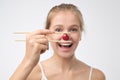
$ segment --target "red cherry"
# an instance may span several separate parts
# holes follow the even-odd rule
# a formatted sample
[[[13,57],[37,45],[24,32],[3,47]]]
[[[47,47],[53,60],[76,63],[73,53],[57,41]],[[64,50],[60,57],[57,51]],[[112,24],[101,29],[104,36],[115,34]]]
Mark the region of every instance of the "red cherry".
[[[65,40],[69,40],[69,37],[65,32],[62,37],[64,41]]]

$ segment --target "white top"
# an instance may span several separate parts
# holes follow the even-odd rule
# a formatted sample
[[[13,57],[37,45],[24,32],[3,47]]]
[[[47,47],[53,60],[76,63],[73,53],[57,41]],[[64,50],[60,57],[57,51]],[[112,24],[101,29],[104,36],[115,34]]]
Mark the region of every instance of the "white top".
[[[41,71],[42,75],[41,80],[48,80],[46,76],[45,75],[43,68],[41,64],[39,64]],[[89,79],[87,80],[92,80],[92,74],[93,68],[91,66],[89,74]]]

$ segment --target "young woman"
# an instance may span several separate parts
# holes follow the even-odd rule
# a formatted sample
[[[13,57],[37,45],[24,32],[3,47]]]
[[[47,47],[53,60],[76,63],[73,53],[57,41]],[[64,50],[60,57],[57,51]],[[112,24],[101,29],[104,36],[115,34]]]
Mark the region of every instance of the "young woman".
[[[83,20],[82,15],[78,8],[75,5],[71,4],[59,4],[61,5],[54,6],[50,11],[47,17],[46,25],[46,29],[44,30],[39,30],[32,32],[31,33],[27,35],[26,42],[26,53],[21,63],[18,67],[14,73],[11,77],[10,80],[105,80],[105,76],[104,75],[101,71],[90,66],[82,62],[75,57],[75,51],[78,45],[81,40],[81,37],[83,29]],[[44,53],[45,51],[49,49],[48,42],[50,42],[54,52],[53,54],[50,58],[39,63],[38,63],[40,59],[40,55]]]

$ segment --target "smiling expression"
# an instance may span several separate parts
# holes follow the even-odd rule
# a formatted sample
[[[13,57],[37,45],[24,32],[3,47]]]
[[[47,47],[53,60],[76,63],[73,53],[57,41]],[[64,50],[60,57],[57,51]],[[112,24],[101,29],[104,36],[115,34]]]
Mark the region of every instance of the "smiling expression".
[[[55,17],[52,17],[51,22],[50,28],[48,28],[52,31],[54,31],[58,33],[60,32],[60,34],[54,34],[54,36],[52,36],[53,39],[61,41],[70,41],[72,42],[58,42],[54,43],[56,42],[51,42],[52,48],[53,46],[54,53],[60,56],[64,57],[68,57],[74,55],[75,50],[78,44],[81,39],[81,32],[82,32],[80,28],[80,23],[78,22],[80,22],[78,18],[77,17],[73,12],[69,11],[61,11],[57,13],[53,16]],[[63,34],[66,34],[68,39],[66,40],[64,40],[63,36],[65,35]]]

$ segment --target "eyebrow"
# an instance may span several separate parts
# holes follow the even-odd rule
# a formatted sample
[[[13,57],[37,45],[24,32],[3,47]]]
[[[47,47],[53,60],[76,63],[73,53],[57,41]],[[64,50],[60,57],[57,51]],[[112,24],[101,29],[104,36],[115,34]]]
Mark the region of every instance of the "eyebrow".
[[[63,25],[59,24],[53,26],[54,28],[57,27],[65,27]],[[74,24],[69,26],[72,27],[78,27],[79,28],[81,26]]]
[[[55,25],[52,27],[63,27],[63,25],[59,24]]]
[[[63,25],[59,24],[55,25],[54,25],[49,28],[55,29],[58,28],[63,28]]]
[[[75,27],[79,28],[80,26],[75,24],[70,26],[71,27]]]

